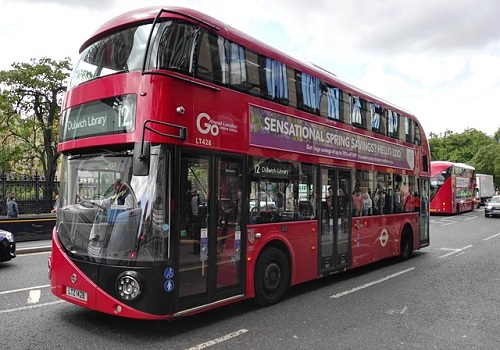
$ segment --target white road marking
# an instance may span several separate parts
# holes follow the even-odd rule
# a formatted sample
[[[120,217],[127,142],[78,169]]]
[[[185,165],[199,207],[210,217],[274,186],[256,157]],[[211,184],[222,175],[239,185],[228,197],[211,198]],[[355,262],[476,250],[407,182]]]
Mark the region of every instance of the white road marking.
[[[440,222],[439,223],[440,226],[445,226],[453,224],[454,224],[458,223],[456,221],[446,222],[444,219]]]
[[[458,249],[448,248],[441,248],[441,250],[450,250],[450,252],[441,256],[439,256],[439,258],[443,258],[454,254],[459,253],[473,246],[471,245],[470,245],[463,248]]]
[[[482,240],[486,241],[493,238],[500,236],[500,233],[496,234],[492,236],[488,237]]]
[[[408,307],[406,306],[401,310],[395,309],[391,309],[385,312],[388,314],[403,314],[407,311]]]
[[[39,289],[35,289],[37,290],[30,290],[29,292],[29,296],[27,300],[27,304],[37,304],[40,300],[41,294],[41,290]]]
[[[441,227],[453,224],[456,224],[460,222],[478,218],[478,216],[469,216],[463,215],[461,216],[456,216],[448,218],[442,218],[438,220],[431,220],[430,223],[439,225]]]
[[[334,295],[330,296],[330,298],[339,298],[341,297],[355,292],[369,287],[374,285],[385,281],[411,271],[415,269],[413,267],[387,276],[382,278],[363,285],[345,291]]]
[[[187,349],[185,350],[199,350],[204,349],[231,339],[241,335],[249,331],[246,329],[241,329],[237,331],[209,341],[195,346]]]
[[[51,285],[42,285],[40,286],[29,287],[13,290],[11,290],[0,292],[0,295],[13,293],[22,291],[38,289],[51,287],[49,286]]]
[[[12,309],[4,310],[0,310],[0,314],[9,313],[13,312],[26,310],[35,308],[39,307],[52,305],[65,302],[64,300],[58,300],[60,301],[48,302],[50,303],[37,304],[21,307]]]

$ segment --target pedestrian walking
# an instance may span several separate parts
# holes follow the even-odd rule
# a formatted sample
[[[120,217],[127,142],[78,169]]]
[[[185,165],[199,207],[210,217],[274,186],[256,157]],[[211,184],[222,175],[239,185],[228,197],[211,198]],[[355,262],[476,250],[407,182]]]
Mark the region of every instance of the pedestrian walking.
[[[7,217],[10,218],[17,218],[19,213],[18,206],[18,205],[15,199],[15,195],[14,194],[10,194],[7,203]]]
[[[59,197],[60,196],[56,195],[55,200],[53,207],[53,210],[52,208],[51,213],[56,213],[59,207]]]

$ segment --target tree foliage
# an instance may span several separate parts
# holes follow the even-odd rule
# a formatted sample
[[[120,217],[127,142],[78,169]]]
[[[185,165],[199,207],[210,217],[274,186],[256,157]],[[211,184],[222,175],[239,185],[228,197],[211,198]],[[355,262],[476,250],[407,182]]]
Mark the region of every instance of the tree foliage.
[[[38,60],[33,59],[28,63],[14,63],[11,70],[0,71],[0,131],[2,135],[2,150],[0,154],[0,164],[5,170],[26,173],[32,173],[40,168],[46,180],[51,181],[55,179],[59,154],[57,152],[57,138],[59,123],[60,107],[65,89],[65,82],[68,78],[71,70],[71,63],[69,58],[60,61],[56,61],[48,58],[42,58]]]
[[[447,130],[442,138],[432,133],[429,140],[431,151],[431,156],[433,160],[444,160],[454,162],[459,162],[469,164],[474,156],[481,147],[491,144],[494,140],[484,133],[473,128],[471,129],[466,129],[463,133],[457,134]]]
[[[495,142],[481,148],[478,151],[471,161],[471,165],[473,165],[476,169],[476,173],[485,174],[489,174],[494,176],[496,184],[500,183],[500,143],[496,141]]]

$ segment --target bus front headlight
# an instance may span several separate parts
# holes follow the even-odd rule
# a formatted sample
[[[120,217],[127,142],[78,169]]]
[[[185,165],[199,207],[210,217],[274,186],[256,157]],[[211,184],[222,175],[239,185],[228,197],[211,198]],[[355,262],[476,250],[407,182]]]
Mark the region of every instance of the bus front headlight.
[[[124,301],[131,301],[135,299],[140,295],[142,290],[141,281],[140,277],[138,273],[134,271],[126,271],[119,275],[117,279],[116,286],[116,290],[119,297]]]

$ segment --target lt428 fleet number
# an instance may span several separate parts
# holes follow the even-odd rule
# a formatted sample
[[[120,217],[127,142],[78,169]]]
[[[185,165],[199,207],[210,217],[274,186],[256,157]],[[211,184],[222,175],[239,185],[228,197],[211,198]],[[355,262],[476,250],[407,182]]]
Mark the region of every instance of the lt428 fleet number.
[[[212,145],[212,141],[210,139],[200,138],[195,138],[195,143],[198,145],[210,146]]]

